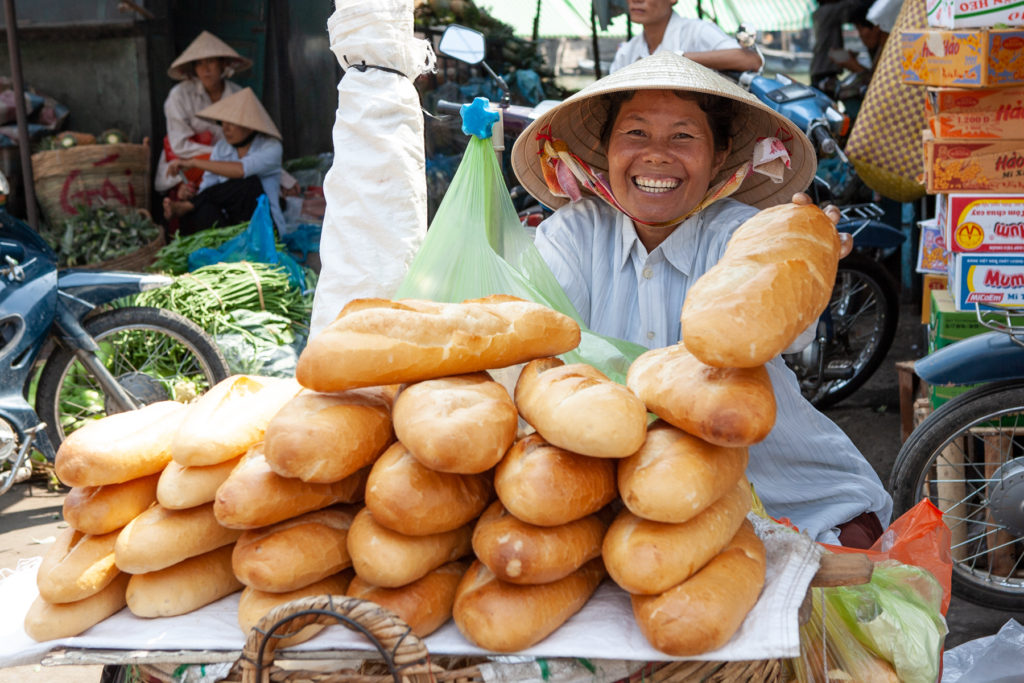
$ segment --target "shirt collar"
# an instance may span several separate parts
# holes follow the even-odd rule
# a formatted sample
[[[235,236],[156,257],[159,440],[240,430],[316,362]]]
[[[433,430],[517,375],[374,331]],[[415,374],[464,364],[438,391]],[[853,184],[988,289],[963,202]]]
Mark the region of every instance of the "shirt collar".
[[[699,235],[704,219],[706,209],[686,219],[656,248],[671,265],[684,274],[689,275],[692,270],[696,248],[699,242]],[[616,211],[616,218],[618,222],[620,247],[617,261],[620,269],[625,266],[635,248],[642,260],[647,253],[637,234],[632,220],[620,212]]]

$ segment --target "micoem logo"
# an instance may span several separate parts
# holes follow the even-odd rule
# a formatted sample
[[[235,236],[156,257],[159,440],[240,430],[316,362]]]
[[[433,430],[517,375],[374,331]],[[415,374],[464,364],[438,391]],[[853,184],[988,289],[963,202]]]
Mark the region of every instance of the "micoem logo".
[[[984,240],[985,235],[982,227],[976,223],[969,222],[961,225],[957,228],[954,234],[954,238],[959,246],[966,250],[974,250],[981,246]]]
[[[978,106],[979,102],[978,98],[973,96],[958,96],[953,102],[954,106],[961,108],[972,108]]]
[[[965,146],[957,146],[948,148],[948,155],[950,158],[961,159],[968,158],[971,154],[971,149]]]
[[[999,293],[970,293],[966,299],[967,303],[1000,303],[1003,299],[1003,295]]]
[[[1012,37],[1002,40],[1002,48],[1010,50],[1018,50],[1024,47],[1024,38],[1016,37]]]

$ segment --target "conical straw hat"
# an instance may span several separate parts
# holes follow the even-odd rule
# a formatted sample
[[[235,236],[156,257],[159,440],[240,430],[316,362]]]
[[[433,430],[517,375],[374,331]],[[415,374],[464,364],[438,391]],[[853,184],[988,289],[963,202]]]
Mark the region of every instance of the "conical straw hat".
[[[814,148],[802,131],[785,117],[775,112],[738,85],[715,72],[670,51],[664,51],[635,62],[593,83],[546,112],[528,126],[516,141],[512,151],[512,164],[515,174],[526,190],[546,206],[558,208],[570,200],[552,194],[545,182],[542,171],[537,135],[550,125],[552,137],[564,140],[570,150],[596,170],[606,174],[609,165],[600,137],[608,112],[608,94],[643,89],[668,89],[712,94],[732,99],[742,104],[733,125],[732,150],[711,185],[733,174],[742,164],[751,160],[754,145],[761,137],[777,137],[784,143],[791,157],[791,168],[786,170],[782,183],[777,183],[761,173],[751,173],[732,196],[738,200],[762,208],[790,201],[793,194],[809,187],[817,166]]]
[[[223,58],[228,60],[228,66],[234,74],[251,67],[253,63],[250,59],[243,57],[226,43],[211,33],[204,30],[191,43],[174,61],[168,70],[168,75],[172,78],[178,80],[186,80],[190,75],[185,67],[192,62],[207,58]]]
[[[251,88],[247,87],[199,111],[196,116],[216,122],[227,122],[254,130],[276,138],[280,140],[282,137],[270,116],[258,99]]]

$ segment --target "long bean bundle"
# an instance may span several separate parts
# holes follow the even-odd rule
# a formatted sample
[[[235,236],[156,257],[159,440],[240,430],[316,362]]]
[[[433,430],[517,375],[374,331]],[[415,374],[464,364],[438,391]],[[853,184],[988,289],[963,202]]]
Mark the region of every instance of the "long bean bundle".
[[[188,272],[187,260],[189,255],[198,249],[203,247],[216,248],[220,246],[230,239],[238,235],[249,226],[249,221],[230,226],[208,228],[187,236],[177,232],[169,243],[160,249],[154,262],[150,265],[149,270],[153,272],[162,272],[175,275],[179,275]]]

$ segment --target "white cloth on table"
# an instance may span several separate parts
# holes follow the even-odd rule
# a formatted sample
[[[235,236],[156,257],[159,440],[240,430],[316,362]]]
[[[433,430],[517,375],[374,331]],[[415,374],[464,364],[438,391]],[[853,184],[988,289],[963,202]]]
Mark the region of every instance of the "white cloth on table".
[[[672,12],[662,40],[654,53],[664,50],[682,52],[704,52],[717,50],[740,49],[740,43],[711,21],[692,18],[685,18],[676,13]],[[619,69],[651,54],[642,32],[619,46],[608,72],[613,73]]]

